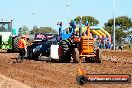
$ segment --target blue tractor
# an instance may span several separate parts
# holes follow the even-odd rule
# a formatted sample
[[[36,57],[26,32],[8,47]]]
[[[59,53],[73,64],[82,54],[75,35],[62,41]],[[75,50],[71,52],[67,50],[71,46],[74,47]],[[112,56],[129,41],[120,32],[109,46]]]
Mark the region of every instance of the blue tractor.
[[[59,25],[59,34],[60,38],[59,45],[59,49],[61,49],[61,52],[60,50],[61,54],[59,56],[59,58],[60,62],[69,63],[71,60],[71,58],[72,56],[73,58],[73,62],[77,62],[77,57],[74,57],[73,56],[76,56],[72,54],[76,53],[75,52],[75,48],[77,48],[77,43],[75,43],[74,38],[75,34],[75,30],[76,26],[75,21],[72,21],[68,24],[70,24],[70,27],[62,31],[62,22],[60,22],[56,25]]]

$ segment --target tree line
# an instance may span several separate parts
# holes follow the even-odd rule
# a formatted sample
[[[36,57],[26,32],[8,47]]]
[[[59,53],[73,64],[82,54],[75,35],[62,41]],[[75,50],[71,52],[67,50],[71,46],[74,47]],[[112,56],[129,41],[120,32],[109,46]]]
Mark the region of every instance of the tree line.
[[[115,33],[116,41],[119,43],[121,43],[122,40],[128,36],[132,34],[132,30],[130,30],[132,27],[132,22],[131,18],[130,18],[127,16],[120,16],[116,18],[115,19]],[[23,34],[28,33],[32,34],[39,33],[52,33],[50,32],[54,33],[57,33],[57,30],[56,30],[51,27],[40,27],[34,26],[32,30],[30,31],[28,27],[24,25],[24,26],[19,28],[19,34]],[[85,24],[88,19],[88,21],[90,26],[97,26],[99,23],[99,21],[95,18],[91,16],[82,16],[82,23]],[[110,33],[112,36],[113,34],[113,21],[114,23],[113,19],[114,21],[113,17],[112,19],[110,19],[105,23],[104,24],[104,29]],[[78,16],[74,19],[73,20],[77,22],[75,23],[79,23],[79,21],[81,17],[79,16]]]
[[[40,27],[34,26],[32,30],[31,30],[25,25],[19,28],[19,34],[28,34],[26,33],[30,34],[43,33],[52,33],[50,32],[54,33],[57,33],[57,30],[56,30],[51,27]]]

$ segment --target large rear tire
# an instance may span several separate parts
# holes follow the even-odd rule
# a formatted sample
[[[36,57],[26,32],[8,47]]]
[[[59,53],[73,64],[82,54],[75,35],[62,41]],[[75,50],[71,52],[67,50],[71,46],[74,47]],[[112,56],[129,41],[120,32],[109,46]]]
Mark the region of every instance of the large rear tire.
[[[60,41],[62,42],[62,56],[60,60],[60,62],[67,63],[69,63],[71,60],[71,55],[70,50],[68,44],[69,43],[65,40]]]
[[[19,37],[15,37],[14,39],[13,37],[13,52],[14,52],[18,53],[19,51],[18,43],[19,39]]]

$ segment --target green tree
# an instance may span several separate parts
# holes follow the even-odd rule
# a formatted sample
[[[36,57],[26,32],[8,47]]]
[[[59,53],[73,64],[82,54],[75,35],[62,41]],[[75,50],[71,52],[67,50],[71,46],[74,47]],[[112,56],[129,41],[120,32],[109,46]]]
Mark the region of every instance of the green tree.
[[[99,21],[93,17],[91,16],[82,16],[82,23],[85,24],[88,19],[88,21],[90,26],[95,26],[99,24]],[[78,25],[79,22],[81,17],[79,16],[78,16],[74,19]]]
[[[28,27],[24,25],[25,26],[20,27],[19,30],[19,34],[25,34],[29,33],[29,28]]]
[[[39,29],[36,25],[33,27],[33,31],[32,29],[30,33],[33,34],[39,31]]]
[[[130,31],[130,28],[132,28],[132,23],[131,18],[130,18],[126,16],[122,16],[115,18],[115,32],[116,34],[115,35],[117,43],[121,44],[120,43],[122,42],[123,38],[125,38],[132,33],[132,31]],[[105,30],[107,30],[112,36],[113,34],[113,19],[109,19],[108,22],[107,22],[103,25],[105,25]]]
[[[39,27],[35,26],[34,26],[32,31],[31,29],[31,34],[38,33],[56,33],[58,32],[50,27],[43,27],[37,28]]]

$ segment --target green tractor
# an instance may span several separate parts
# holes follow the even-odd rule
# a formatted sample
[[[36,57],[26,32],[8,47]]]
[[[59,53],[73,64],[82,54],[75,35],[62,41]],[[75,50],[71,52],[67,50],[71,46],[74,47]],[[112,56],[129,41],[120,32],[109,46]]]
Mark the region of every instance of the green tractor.
[[[17,52],[18,50],[18,46],[17,45],[18,41],[18,37],[16,35],[16,29],[12,29],[12,20],[10,21],[0,21],[0,47],[1,51],[6,50],[8,51],[6,52]]]

